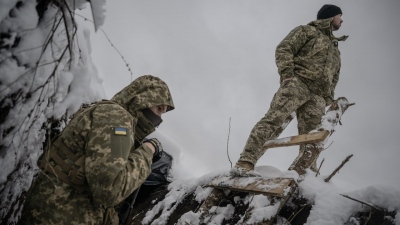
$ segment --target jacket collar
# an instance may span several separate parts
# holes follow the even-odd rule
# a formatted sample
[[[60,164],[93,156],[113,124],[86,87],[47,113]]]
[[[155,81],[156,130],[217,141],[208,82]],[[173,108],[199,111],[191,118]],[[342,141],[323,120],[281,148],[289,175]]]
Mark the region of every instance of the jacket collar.
[[[313,26],[320,30],[323,33],[329,37],[330,37],[331,40],[335,42],[341,41],[345,41],[349,36],[348,35],[344,35],[340,37],[335,37],[332,32],[331,28],[331,24],[333,20],[333,16],[332,18],[323,19],[319,20],[311,21],[313,22],[308,23],[308,25]]]

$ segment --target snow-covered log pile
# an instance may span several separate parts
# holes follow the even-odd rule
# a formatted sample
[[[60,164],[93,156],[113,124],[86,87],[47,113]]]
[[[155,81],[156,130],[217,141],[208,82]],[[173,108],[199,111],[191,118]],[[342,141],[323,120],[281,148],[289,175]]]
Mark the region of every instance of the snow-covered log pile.
[[[260,194],[252,195],[246,192],[224,191],[225,196],[217,205],[213,206],[208,218],[204,218],[203,212],[199,209],[203,202],[212,192],[212,188],[207,187],[214,177],[226,174],[229,172],[211,173],[197,179],[187,180],[177,180],[166,186],[162,186],[154,191],[146,192],[146,188],[142,188],[127,224],[145,224],[170,225],[177,224],[181,225],[212,224],[243,224],[244,216],[248,210],[252,210],[252,218],[245,224],[261,224],[272,217],[276,216],[273,224],[286,225],[332,225],[345,224],[349,225],[368,224],[375,224],[400,225],[400,190],[383,186],[371,186],[366,188],[358,189],[349,184],[343,184],[339,187],[332,181],[328,183],[324,181],[325,176],[316,177],[314,172],[307,170],[304,180],[298,183],[298,189],[278,214],[276,211],[279,206],[270,201],[266,196]],[[280,177],[297,177],[293,171],[282,172],[275,168],[267,166],[260,166],[255,169],[263,178]],[[363,202],[368,202],[366,205],[342,196],[350,196]],[[377,212],[372,206],[383,210]]]

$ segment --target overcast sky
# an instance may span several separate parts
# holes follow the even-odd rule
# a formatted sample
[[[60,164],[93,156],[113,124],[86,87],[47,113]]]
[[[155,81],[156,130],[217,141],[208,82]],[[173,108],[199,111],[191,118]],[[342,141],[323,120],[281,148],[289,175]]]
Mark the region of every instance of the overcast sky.
[[[276,45],[295,27],[313,21],[320,7],[329,1],[313,0],[304,1],[226,0],[212,0],[194,1],[190,0],[146,1],[119,0],[106,2],[106,19],[103,28],[113,43],[125,58],[133,72],[133,79],[145,74],[156,75],[168,83],[177,109],[163,116],[164,122],[159,129],[183,151],[180,159],[195,177],[212,171],[231,168],[226,152],[230,117],[229,154],[232,163],[236,162],[255,123],[267,112],[271,100],[280,85],[274,58]],[[372,0],[334,1],[342,9],[344,21],[340,30],[334,33],[337,37],[345,34],[350,36],[348,40],[340,43],[342,62],[341,76],[336,91],[336,97],[344,96],[356,104],[345,113],[342,119],[343,126],[338,126],[332,138],[333,144],[321,154],[318,163],[325,158],[321,173],[328,176],[350,153],[355,155],[336,177],[341,180],[348,181],[360,186],[383,183],[398,186],[400,166],[398,162],[400,158],[399,139],[400,122],[399,83],[400,43],[399,17],[400,1],[396,0],[376,1]],[[102,33],[91,34],[93,59],[99,70],[108,99],[131,82],[131,75],[121,59]],[[257,165],[271,165],[283,170],[287,169],[298,153],[297,147],[271,149],[260,159]],[[293,121],[280,137],[297,135],[297,122]]]

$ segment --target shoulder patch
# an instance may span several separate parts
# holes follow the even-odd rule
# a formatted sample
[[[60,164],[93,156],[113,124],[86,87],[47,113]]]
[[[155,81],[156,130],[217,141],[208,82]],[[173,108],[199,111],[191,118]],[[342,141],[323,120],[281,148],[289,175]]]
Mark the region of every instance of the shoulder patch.
[[[114,130],[114,134],[117,135],[125,135],[126,137],[127,133],[127,129],[125,128],[119,127],[115,127]]]

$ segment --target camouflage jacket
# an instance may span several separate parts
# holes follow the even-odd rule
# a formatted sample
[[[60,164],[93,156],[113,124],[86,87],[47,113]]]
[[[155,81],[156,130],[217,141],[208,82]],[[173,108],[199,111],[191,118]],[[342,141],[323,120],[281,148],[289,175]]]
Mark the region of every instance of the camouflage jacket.
[[[64,167],[71,166],[77,158],[82,158],[83,183],[78,189],[65,182],[56,174],[42,172],[33,186],[22,215],[21,222],[31,224],[104,224],[105,220],[109,224],[118,224],[118,218],[114,208],[143,183],[151,172],[152,152],[147,146],[143,145],[135,149],[134,144],[135,127],[139,117],[143,115],[140,110],[156,105],[167,105],[169,110],[175,109],[170,92],[166,84],[157,77],[147,75],[138,78],[118,93],[109,101],[97,103],[87,108],[82,109],[76,113],[64,130],[52,143],[51,147],[43,154],[40,160],[46,160],[46,155],[56,150],[63,161],[53,167],[63,172]],[[68,157],[68,150],[74,154]]]
[[[281,81],[289,77],[298,76],[309,88],[313,92],[325,98],[326,102],[334,99],[334,90],[339,78],[341,64],[340,53],[338,49],[338,41],[344,41],[348,36],[338,38],[332,35],[331,25],[333,18],[329,18],[322,20],[318,20],[311,22],[307,25],[301,25],[292,30],[281,42],[277,47],[275,56],[279,74],[281,77]]]

